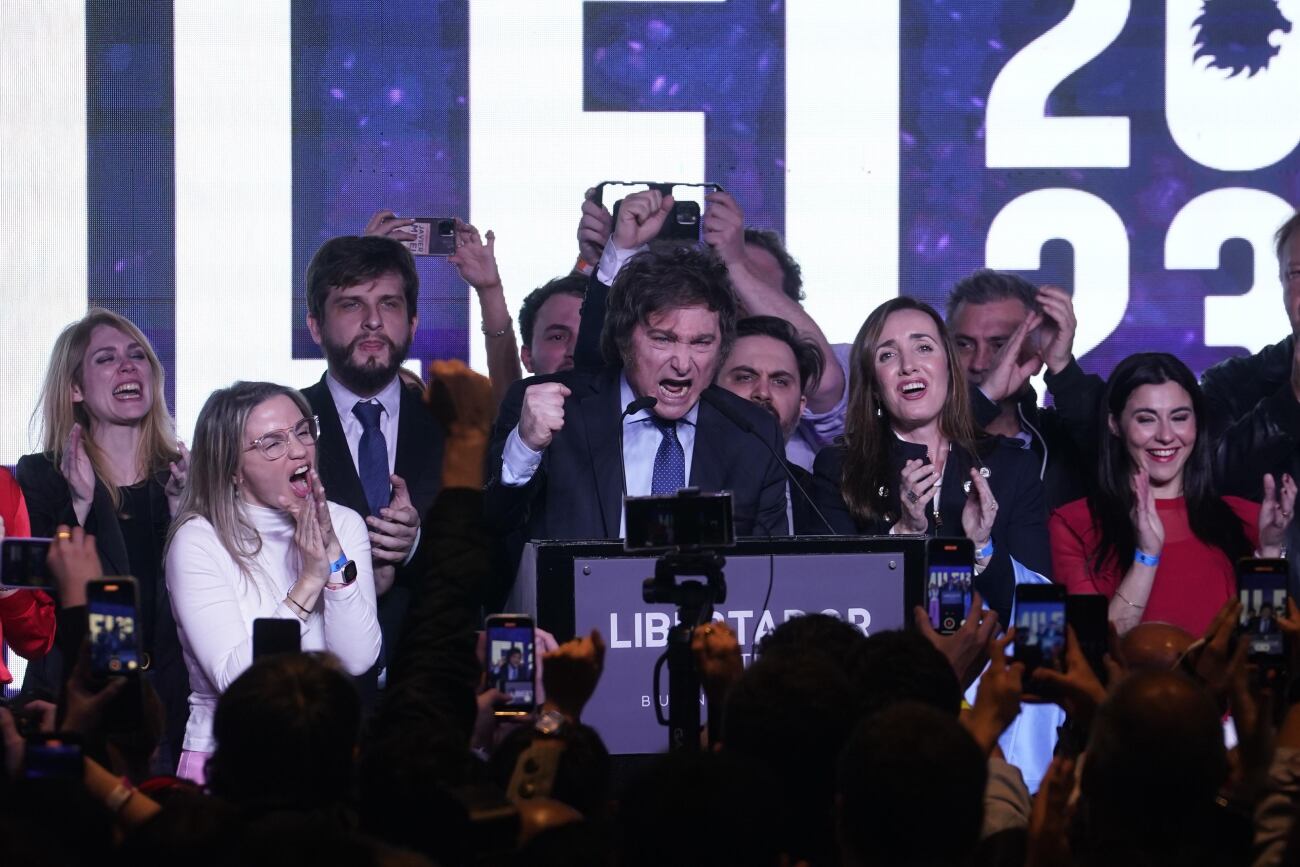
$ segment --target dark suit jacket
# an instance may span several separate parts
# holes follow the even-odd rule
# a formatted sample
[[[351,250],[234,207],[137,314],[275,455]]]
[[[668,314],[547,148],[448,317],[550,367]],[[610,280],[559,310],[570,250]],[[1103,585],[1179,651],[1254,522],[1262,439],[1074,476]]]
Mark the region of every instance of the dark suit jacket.
[[[403,386],[401,390],[398,436],[394,473],[404,479],[410,492],[412,503],[423,519],[433,504],[441,484],[443,432],[419,397]],[[368,514],[369,508],[335,405],[324,376],[315,384],[301,391],[319,420],[320,435],[317,445],[317,468],[330,500],[349,507],[364,517]]]
[[[440,488],[444,433],[420,398],[404,386],[400,390],[400,404],[394,473],[406,482],[413,506],[421,517],[422,528]],[[316,447],[317,468],[329,500],[351,508],[364,518],[369,512],[369,506],[324,374],[319,382],[301,391],[319,420],[320,435]],[[422,530],[416,553],[406,565],[397,567],[394,586],[378,600],[378,617],[387,647],[395,647],[411,601],[413,589],[419,586],[419,578],[429,569],[434,549],[431,535]],[[374,677],[363,675],[358,681],[366,707],[373,707],[375,698],[371,688]],[[375,675],[383,664],[382,658],[373,670]]]
[[[958,494],[973,465],[989,468],[988,483],[999,506],[992,533],[995,551],[989,566],[974,580],[975,588],[1008,625],[1015,584],[1011,558],[1034,571],[1051,578],[1051,558],[1038,457],[1015,442],[998,437],[983,441],[978,456],[954,446],[945,475],[947,483],[941,492],[940,525],[936,525],[928,509],[929,533],[936,536],[962,536],[961,515],[966,496]],[[839,445],[822,449],[814,464],[814,500],[840,533],[888,534],[892,520],[859,525],[845,505],[840,488],[845,446]],[[925,447],[895,439],[892,455],[894,468],[889,479],[880,482],[887,490],[888,514],[899,515],[899,476],[906,460],[925,457]]]
[[[489,451],[485,503],[488,519],[495,532],[504,533],[526,526],[528,539],[618,539],[622,504],[621,457],[619,446],[620,406],[619,369],[605,368],[598,370],[578,370],[522,380],[511,387],[499,410]],[[706,402],[700,402],[689,484],[704,491],[730,490],[733,494],[734,525],[737,536],[787,535],[785,476],[777,460],[755,437],[740,430]],[[565,402],[565,424],[547,449],[535,476],[524,486],[510,487],[501,483],[501,462],[506,439],[519,420],[524,389],[543,381],[562,381],[572,392]],[[781,453],[781,441],[776,421],[770,413],[713,385],[709,387],[743,416]]]
[[[807,494],[808,498],[792,487],[790,487],[791,509],[793,520],[792,532],[796,535],[827,535],[834,534],[834,527],[829,528],[816,513],[809,499],[814,496],[814,478],[812,474],[798,465],[787,461],[786,465]]]

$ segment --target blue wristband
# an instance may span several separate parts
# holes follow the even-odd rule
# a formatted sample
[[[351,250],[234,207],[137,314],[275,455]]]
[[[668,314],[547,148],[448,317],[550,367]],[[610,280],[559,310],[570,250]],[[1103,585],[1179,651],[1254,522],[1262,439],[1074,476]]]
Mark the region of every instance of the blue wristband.
[[[1144,553],[1140,549],[1135,550],[1134,559],[1136,563],[1151,567],[1158,567],[1161,558],[1158,555],[1154,556]]]
[[[975,551],[975,559],[980,559],[991,558],[994,553],[994,545],[991,536],[985,547]]]
[[[330,570],[331,574],[339,572],[346,566],[349,561],[345,553],[341,553],[339,558],[331,564]]]

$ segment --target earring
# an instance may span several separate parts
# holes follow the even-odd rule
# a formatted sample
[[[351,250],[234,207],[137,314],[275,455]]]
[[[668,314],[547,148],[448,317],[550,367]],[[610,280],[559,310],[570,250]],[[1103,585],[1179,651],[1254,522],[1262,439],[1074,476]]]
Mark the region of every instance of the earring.
[[[883,416],[882,407],[878,404],[875,410],[875,414],[878,418]]]

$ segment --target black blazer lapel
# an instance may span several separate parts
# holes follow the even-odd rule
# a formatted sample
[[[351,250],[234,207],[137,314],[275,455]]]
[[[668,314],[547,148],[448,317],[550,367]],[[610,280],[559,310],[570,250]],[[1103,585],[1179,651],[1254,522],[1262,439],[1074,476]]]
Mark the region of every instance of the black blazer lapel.
[[[603,525],[602,538],[618,538],[622,506],[622,456],[619,449],[619,428],[620,420],[618,370],[605,371],[594,384],[593,392],[581,400],[581,415],[597,499],[597,506]]]
[[[329,499],[346,506],[364,516],[369,513],[369,508],[333,399],[323,375],[320,382],[303,392],[319,421],[319,436],[316,448],[316,465]]]
[[[734,437],[742,434],[706,402],[700,401],[697,417],[697,425],[693,449],[689,485],[705,493],[723,490],[726,486],[724,443],[728,442],[728,436]]]
[[[130,570],[124,536],[108,490],[100,480],[96,479],[92,510],[97,547],[106,575],[130,575]]]
[[[421,399],[404,386],[401,390],[397,445],[394,473],[406,481],[414,504],[422,519],[431,507],[439,487],[443,448],[443,434]]]

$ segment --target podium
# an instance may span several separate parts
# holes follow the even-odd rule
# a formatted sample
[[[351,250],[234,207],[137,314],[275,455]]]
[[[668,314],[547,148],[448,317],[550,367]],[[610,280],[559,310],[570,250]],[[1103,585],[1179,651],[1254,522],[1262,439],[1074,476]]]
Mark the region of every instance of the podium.
[[[628,755],[663,752],[668,731],[656,721],[654,701],[667,710],[667,695],[653,696],[653,668],[664,651],[675,613],[674,606],[644,603],[642,596],[643,581],[654,574],[655,557],[624,551],[620,541],[541,541],[527,544],[509,610],[529,613],[561,642],[597,627],[608,645],[604,673],[583,720],[600,731],[612,755]],[[747,538],[724,552],[727,600],[715,606],[714,620],[724,620],[736,633],[747,665],[757,641],[785,621],[804,613],[823,612],[836,616],[868,632],[896,629],[910,621],[910,610],[923,599],[925,574],[925,538],[901,536]]]

